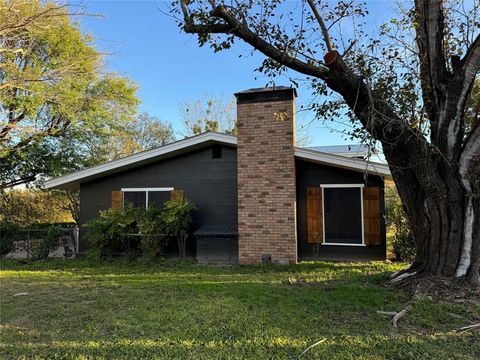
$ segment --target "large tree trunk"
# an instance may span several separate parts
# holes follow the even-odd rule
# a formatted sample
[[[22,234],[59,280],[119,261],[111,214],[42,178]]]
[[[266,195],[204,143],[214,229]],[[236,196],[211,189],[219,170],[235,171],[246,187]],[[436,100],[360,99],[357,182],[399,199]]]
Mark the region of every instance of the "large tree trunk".
[[[405,273],[417,275],[427,274],[468,279],[471,284],[476,286],[480,285],[479,271],[480,253],[480,217],[478,184],[474,180],[480,177],[476,132],[463,141],[458,139],[458,133],[454,134],[455,142],[441,137],[428,142],[422,134],[407,125],[381,96],[370,89],[362,78],[354,73],[336,52],[326,54],[325,61],[330,71],[324,77],[329,87],[341,94],[368,132],[381,143],[408,218],[417,249],[416,260]],[[443,119],[452,117],[451,121],[442,122],[450,125],[459,114],[458,109],[464,109],[464,100],[453,79],[441,110],[431,114],[433,124],[441,124]],[[467,143],[474,143],[475,147],[468,148]],[[448,135],[448,130],[441,132]]]
[[[416,275],[429,274],[450,277],[465,278],[474,286],[480,286],[479,271],[480,261],[479,202],[471,193],[464,188],[459,175],[452,176],[456,171],[458,175],[458,167],[454,166],[447,170],[451,174],[446,174],[441,164],[444,159],[438,159],[438,165],[432,169],[434,175],[434,181],[430,181],[426,184],[421,177],[425,175],[425,170],[416,166],[415,161],[407,168],[397,167],[393,164],[405,164],[414,154],[402,153],[392,147],[384,146],[386,156],[392,168],[392,174],[407,215],[417,250],[416,259],[407,272]]]

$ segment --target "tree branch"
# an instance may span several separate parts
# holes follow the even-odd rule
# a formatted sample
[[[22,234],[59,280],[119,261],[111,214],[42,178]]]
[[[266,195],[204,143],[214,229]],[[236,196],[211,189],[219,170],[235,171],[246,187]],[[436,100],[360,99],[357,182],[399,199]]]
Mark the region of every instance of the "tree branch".
[[[6,138],[6,137],[11,130],[12,130],[16,123],[17,123],[24,119],[25,115],[24,111],[23,113],[16,117],[10,116],[9,115],[9,120],[7,126],[6,124],[0,132],[0,141]],[[9,113],[12,114],[12,112]]]
[[[250,30],[247,25],[239,21],[229,12],[225,6],[220,5],[210,12],[211,16],[225,22],[224,24],[202,25],[193,24],[191,16],[186,12],[182,10],[184,14],[185,27],[187,32],[194,33],[220,33],[233,34],[242,39],[268,57],[281,64],[306,75],[322,78],[329,71],[326,67],[312,63],[302,61],[289,55],[284,51],[280,50],[264,40],[256,33]],[[180,0],[182,9],[186,9],[186,0]]]
[[[308,3],[319,25],[321,29],[324,40],[327,47],[328,52],[332,52],[334,50],[332,46],[328,30],[317,8],[316,8],[315,4],[313,0],[307,0]]]
[[[24,184],[31,182],[35,180],[37,175],[28,175],[14,180],[2,183],[0,183],[0,189],[5,189]]]

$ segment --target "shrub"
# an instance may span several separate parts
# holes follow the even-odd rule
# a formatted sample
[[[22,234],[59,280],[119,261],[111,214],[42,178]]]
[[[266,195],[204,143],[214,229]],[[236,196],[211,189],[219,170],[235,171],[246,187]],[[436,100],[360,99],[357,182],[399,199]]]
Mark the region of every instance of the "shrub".
[[[391,234],[388,239],[396,259],[400,261],[412,262],[415,258],[416,252],[415,244],[412,235],[410,231],[409,224],[399,197],[397,193],[393,192],[390,196],[387,202],[386,213],[386,222],[389,234]]]
[[[120,252],[131,254],[140,248],[144,255],[157,258],[163,251],[168,242],[169,238],[174,237],[178,243],[181,258],[185,257],[185,244],[189,227],[192,221],[191,212],[195,207],[192,202],[185,199],[178,198],[166,202],[164,209],[160,211],[154,208],[148,210],[136,208],[131,205],[121,208],[114,208],[100,212],[100,217],[87,223],[88,230],[89,248],[87,252],[87,257],[95,259],[102,258]],[[126,234],[141,235],[130,237]]]
[[[51,251],[58,247],[58,243],[59,237],[61,237],[63,232],[59,227],[55,226],[51,226],[46,232],[44,236],[36,242],[35,240],[31,242],[31,250],[32,258],[37,260],[42,259],[46,259]]]
[[[20,226],[12,223],[3,222],[5,223],[0,223],[0,256],[4,255],[8,253],[13,250],[13,245],[14,241],[21,240]]]
[[[117,252],[129,253],[136,248],[136,241],[125,235],[128,234],[138,234],[138,221],[145,215],[145,210],[136,208],[131,205],[121,208],[113,208],[100,212],[100,217],[92,220],[86,224],[88,231],[89,248],[87,255],[91,258],[99,258],[112,255]]]
[[[395,234],[392,240],[392,249],[394,253],[397,260],[402,261],[409,262],[413,262],[415,258],[416,252],[415,244],[414,243],[413,238],[410,233],[404,233],[400,232]]]
[[[147,211],[146,215],[140,220],[138,225],[141,238],[140,246],[143,252],[143,254],[149,257],[157,257],[162,254],[165,247],[168,241],[168,236],[166,235],[166,231],[162,217],[158,212],[154,213],[151,211]]]
[[[166,234],[173,237],[177,240],[180,258],[185,258],[185,246],[189,228],[192,222],[192,218],[191,214],[195,207],[194,203],[184,198],[176,198],[166,202],[163,210],[161,216],[163,224]]]

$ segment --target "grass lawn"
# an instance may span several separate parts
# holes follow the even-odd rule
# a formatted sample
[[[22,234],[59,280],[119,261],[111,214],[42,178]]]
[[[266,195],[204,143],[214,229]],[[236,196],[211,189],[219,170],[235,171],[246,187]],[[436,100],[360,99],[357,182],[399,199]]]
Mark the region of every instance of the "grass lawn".
[[[304,354],[300,359],[480,359],[480,330],[459,333],[452,330],[480,320],[480,305],[476,297],[467,301],[435,303],[427,298],[417,301],[412,310],[400,322],[398,330],[393,327],[388,316],[377,314],[377,310],[399,311],[407,300],[405,295],[384,285],[389,272],[400,269],[401,265],[378,263],[304,263],[295,266],[277,267],[273,266],[222,268],[205,267],[186,262],[167,261],[153,265],[120,261],[91,263],[86,260],[53,261],[24,264],[1,259],[0,359],[40,358],[57,359],[148,359],[152,358],[171,359],[287,359],[296,358],[310,345],[320,340],[324,341]]]

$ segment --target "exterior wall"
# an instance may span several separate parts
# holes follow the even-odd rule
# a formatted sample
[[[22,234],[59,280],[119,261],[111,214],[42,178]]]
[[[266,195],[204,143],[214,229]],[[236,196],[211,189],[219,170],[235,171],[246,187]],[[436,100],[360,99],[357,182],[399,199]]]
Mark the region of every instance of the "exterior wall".
[[[294,92],[291,88],[283,91],[272,91],[260,93],[237,94],[237,123],[238,199],[239,253],[239,262],[244,264],[261,263],[263,255],[275,262],[288,262],[295,263],[297,259],[295,212],[296,195],[295,190],[295,170],[294,147],[295,111]]]
[[[80,189],[80,220],[82,224],[93,218],[98,217],[100,210],[108,209],[111,205],[111,192],[123,188],[132,187],[174,187],[185,190],[185,196],[194,202],[197,208],[193,215],[194,223],[192,229],[204,224],[221,225],[237,225],[237,171],[236,148],[222,146],[222,158],[212,158],[212,146],[206,148],[163,161],[154,163],[99,179],[81,184]],[[81,231],[80,250],[85,252],[87,245],[86,232],[84,227]],[[194,246],[192,241],[190,245],[190,250]]]
[[[386,232],[384,214],[385,214],[384,191],[384,183],[380,176],[369,176],[365,184],[364,174],[360,172],[351,171],[309,162],[301,160],[296,160],[297,194],[297,223],[298,245],[299,260],[308,260],[313,259],[320,260],[353,261],[384,260],[386,257]],[[307,207],[306,202],[307,188],[320,185],[321,184],[364,184],[367,186],[380,186],[381,210],[381,245],[360,247],[345,246],[319,245],[308,243],[307,238]]]

